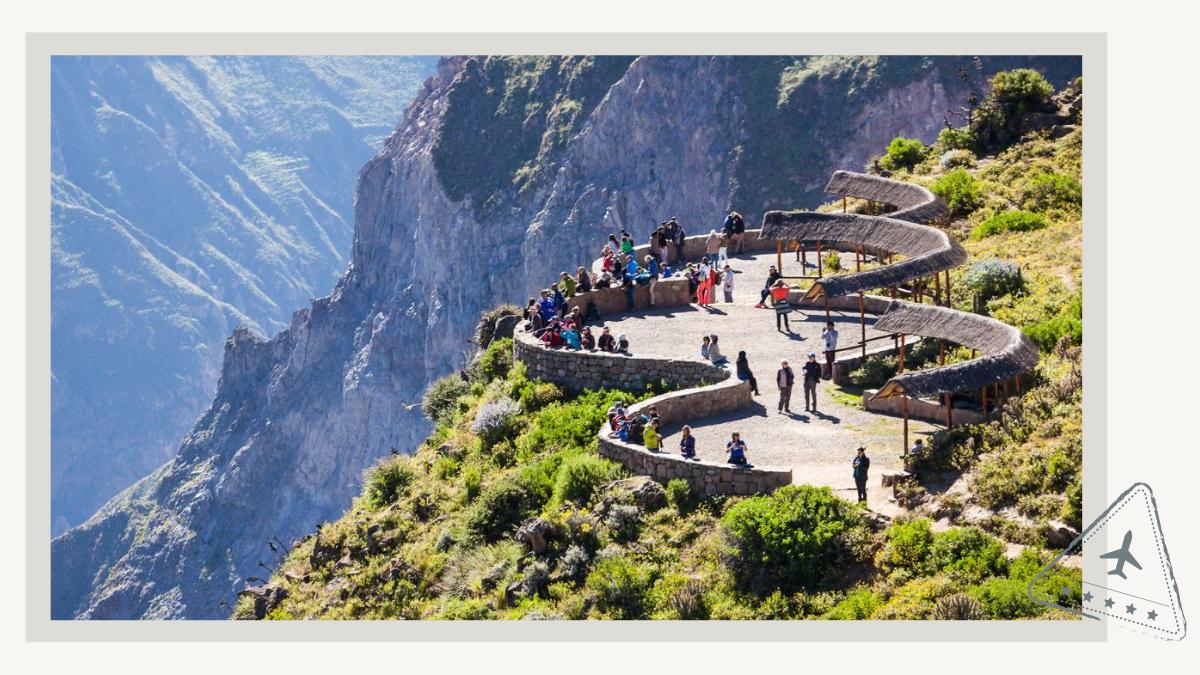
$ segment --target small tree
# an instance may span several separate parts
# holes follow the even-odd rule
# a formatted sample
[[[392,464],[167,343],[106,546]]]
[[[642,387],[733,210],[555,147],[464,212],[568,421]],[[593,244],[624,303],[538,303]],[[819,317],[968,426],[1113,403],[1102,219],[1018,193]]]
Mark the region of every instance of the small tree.
[[[897,137],[891,141],[884,156],[880,160],[879,164],[882,168],[890,170],[910,170],[928,156],[930,148],[922,143],[919,139],[913,138]]]

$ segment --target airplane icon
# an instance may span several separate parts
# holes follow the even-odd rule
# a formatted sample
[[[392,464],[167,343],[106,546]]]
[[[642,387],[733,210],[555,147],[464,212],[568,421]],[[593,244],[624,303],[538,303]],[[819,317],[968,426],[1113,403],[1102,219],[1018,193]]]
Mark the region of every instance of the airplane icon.
[[[1108,575],[1115,575],[1120,576],[1123,580],[1127,578],[1123,568],[1127,562],[1139,570],[1143,568],[1129,551],[1132,539],[1132,531],[1128,530],[1124,536],[1123,543],[1120,548],[1098,556],[1103,559],[1117,559],[1116,568],[1108,572]]]

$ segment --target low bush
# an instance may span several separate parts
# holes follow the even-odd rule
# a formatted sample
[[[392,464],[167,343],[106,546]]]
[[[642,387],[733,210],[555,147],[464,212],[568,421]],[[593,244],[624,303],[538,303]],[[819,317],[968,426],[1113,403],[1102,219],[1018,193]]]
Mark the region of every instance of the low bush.
[[[1047,224],[1045,217],[1040,214],[1027,211],[1018,210],[1016,211],[1007,211],[994,215],[972,229],[971,237],[977,240],[1005,232],[1027,232],[1045,228]]]
[[[434,381],[427,389],[422,399],[422,411],[426,418],[435,424],[447,424],[451,422],[455,414],[459,412],[458,399],[470,393],[470,385],[460,377],[456,372]]]
[[[1082,185],[1078,179],[1065,174],[1050,172],[1037,174],[1028,180],[1021,191],[1020,202],[1023,209],[1044,212],[1058,209],[1077,212],[1082,208]]]
[[[995,260],[977,262],[965,273],[962,279],[964,288],[975,295],[981,310],[993,299],[1003,296],[1020,294],[1025,289],[1025,283],[1019,267],[1012,263]]]
[[[395,502],[407,489],[413,482],[415,475],[408,457],[389,457],[380,461],[368,469],[364,481],[364,494],[369,505],[375,508],[379,508]]]
[[[653,586],[656,574],[654,569],[648,565],[636,562],[624,555],[618,555],[600,560],[586,579],[585,586],[595,594],[599,607],[616,618],[626,619],[637,618],[643,614],[646,596]]]
[[[944,153],[956,150],[963,150],[973,153],[976,147],[977,139],[975,135],[970,129],[964,128],[955,128],[947,127],[940,131],[934,146],[937,152]]]
[[[884,601],[878,592],[868,589],[859,589],[851,592],[828,613],[825,618],[832,620],[861,620],[868,619]]]
[[[695,506],[693,493],[690,485],[686,480],[680,479],[672,479],[666,484],[665,491],[667,500],[669,505],[673,507],[680,515],[684,515],[690,512]]]
[[[930,190],[946,202],[952,216],[959,217],[967,215],[983,204],[983,193],[978,181],[964,169],[959,168],[949,172],[934,181],[930,186]]]
[[[1076,346],[1082,344],[1083,331],[1082,318],[1082,296],[1077,294],[1067,306],[1058,315],[1022,327],[1022,332],[1044,352],[1052,352],[1064,339],[1068,345]]]
[[[932,617],[936,620],[980,620],[988,618],[988,614],[984,606],[979,603],[974,597],[961,593],[957,593],[938,599]]]
[[[531,515],[534,507],[532,497],[527,489],[513,480],[503,479],[485,488],[480,496],[471,507],[465,519],[464,526],[468,534],[487,542],[494,542],[510,534],[518,524]]]
[[[479,357],[479,369],[485,381],[490,382],[494,380],[505,378],[513,365],[512,338],[501,338],[490,343]]]
[[[578,454],[565,459],[556,473],[549,508],[554,508],[566,502],[572,502],[578,505],[586,505],[595,490],[600,485],[620,477],[622,470],[620,466],[608,460],[590,454]]]
[[[883,157],[879,160],[879,164],[882,168],[893,171],[902,170],[910,170],[928,156],[930,149],[918,139],[912,138],[897,137],[891,141]]]
[[[920,573],[925,567],[933,541],[932,522],[927,518],[919,518],[906,522],[894,522],[885,532],[886,543],[876,557],[877,564],[886,569],[905,569]]]
[[[464,500],[469,503],[475,500],[479,495],[481,491],[482,481],[482,473],[478,466],[470,466],[462,471],[462,483],[464,491]]]
[[[950,150],[942,154],[939,160],[939,165],[942,169],[947,170],[958,168],[974,168],[977,164],[977,158],[971,151],[963,149],[957,149],[955,150]]]
[[[1005,573],[1007,566],[1003,544],[978,528],[953,528],[935,535],[929,551],[929,559],[932,569],[950,574],[952,578],[968,583],[976,583],[990,576]]]
[[[520,412],[519,404],[506,397],[480,405],[471,429],[482,441],[484,450],[488,450],[500,441],[515,436],[517,429],[517,419]]]
[[[798,485],[784,487],[769,495],[751,497],[734,504],[721,519],[722,529],[730,545],[729,562],[735,577],[741,586],[754,592],[765,593],[777,589],[793,591],[837,581],[843,568],[858,555],[853,542],[861,529],[865,529],[861,511],[857,506],[835,496],[829,488]]]

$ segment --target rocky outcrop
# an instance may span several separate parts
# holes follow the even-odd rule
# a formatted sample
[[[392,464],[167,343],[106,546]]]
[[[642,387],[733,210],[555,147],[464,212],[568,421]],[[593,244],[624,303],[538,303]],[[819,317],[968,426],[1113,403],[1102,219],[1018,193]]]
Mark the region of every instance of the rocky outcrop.
[[[560,272],[591,261],[608,232],[624,226],[641,238],[660,220],[675,215],[692,233],[719,226],[726,209],[736,208],[754,223],[768,207],[815,205],[826,177],[841,159],[832,152],[859,130],[837,127],[837,119],[821,117],[820,133],[780,136],[800,102],[819,111],[820,98],[857,85],[856,106],[883,105],[892,89],[935,76],[949,100],[957,96],[951,62],[900,70],[879,81],[865,64],[832,76],[813,70],[796,86],[787,73],[806,59],[699,57],[455,58],[443,60],[382,150],[359,174],[350,268],[329,296],[296,313],[287,329],[268,341],[241,330],[229,339],[216,396],[172,461],[53,544],[53,614],[58,617],[225,617],[246,577],[271,561],[270,541],[289,541],[343,511],[358,492],[361,470],[393,447],[408,451],[424,429],[412,406],[428,381],[461,366],[479,313],[503,301],[517,302]],[[920,133],[937,99],[873,116],[870,147],[878,149],[893,135]],[[1048,67],[1078,71],[1078,59],[1048,59]],[[768,152],[782,141],[811,153]],[[769,198],[753,184],[758,176],[768,188]]]

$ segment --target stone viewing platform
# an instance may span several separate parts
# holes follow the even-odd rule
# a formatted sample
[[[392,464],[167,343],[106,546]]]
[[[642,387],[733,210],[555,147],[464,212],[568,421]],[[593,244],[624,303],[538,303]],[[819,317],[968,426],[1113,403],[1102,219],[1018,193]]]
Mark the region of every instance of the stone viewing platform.
[[[548,349],[529,333],[516,332],[513,358],[525,364],[531,377],[554,382],[570,391],[608,387],[636,391],[661,382],[671,391],[630,408],[633,414],[654,405],[661,416],[663,443],[659,452],[609,438],[607,427],[598,431],[599,451],[635,472],[663,481],[681,477],[705,494],[752,494],[795,482],[827,486],[853,495],[851,464],[856,448],[864,445],[872,461],[868,500],[878,509],[890,494],[878,477],[900,475],[909,437],[930,434],[936,428],[928,419],[954,425],[951,394],[965,390],[981,391],[986,412],[988,390],[1014,379],[1019,392],[1020,374],[1037,364],[1037,350],[1015,327],[947,307],[951,280],[947,270],[964,262],[966,254],[951,235],[923,222],[944,215],[945,205],[924,188],[883,178],[838,171],[828,188],[834,193],[868,199],[868,212],[875,213],[876,201],[894,203],[890,216],[793,211],[765,213],[763,230],[746,230],[742,252],[727,259],[735,277],[731,303],[715,288],[711,305],[692,304],[686,278],[660,279],[651,308],[648,286],[636,286],[632,306],[623,288],[592,291],[567,301],[586,314],[586,303],[594,302],[602,318],[589,324],[597,336],[605,328],[628,339],[630,355]],[[979,352],[977,359],[913,371],[900,371],[879,391],[848,388],[848,374],[869,355],[914,345],[924,336],[953,342]],[[810,352],[825,363],[821,330],[831,320],[838,331],[838,352],[831,379],[818,382],[816,410],[805,411],[802,368]],[[758,306],[771,264],[781,265],[785,281],[805,280],[789,292],[789,326],[779,327],[774,310]],[[734,432],[746,443],[749,468],[726,464],[726,443]],[[789,409],[783,409],[776,377],[784,360],[795,375]],[[735,360],[744,350],[761,395],[733,375]],[[701,356],[702,338],[716,335],[725,363],[711,364]],[[680,430],[688,424],[696,441],[696,459],[687,461],[679,453]],[[683,257],[692,263],[704,255],[706,234],[685,239]],[[816,266],[835,256],[845,274],[822,276]],[[808,264],[783,246],[786,241],[803,242]],[[985,414],[961,410],[957,423],[979,421]],[[635,247],[635,260],[644,260],[649,246]],[[887,286],[892,298],[866,294]]]

